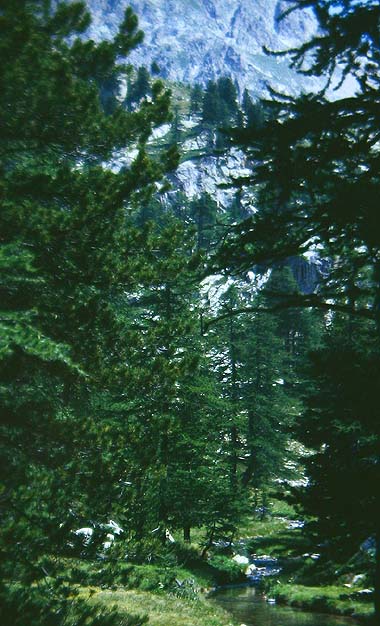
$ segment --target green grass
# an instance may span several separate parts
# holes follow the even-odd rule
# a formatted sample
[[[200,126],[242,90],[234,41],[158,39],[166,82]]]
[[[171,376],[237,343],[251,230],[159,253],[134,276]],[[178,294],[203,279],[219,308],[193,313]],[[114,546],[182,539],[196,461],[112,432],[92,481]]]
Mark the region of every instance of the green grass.
[[[314,548],[309,539],[305,535],[302,529],[288,529],[288,519],[282,517],[268,517],[262,520],[258,519],[247,519],[245,524],[241,530],[241,537],[247,539],[247,546],[249,551],[258,555],[268,555],[277,558],[281,558],[298,557],[304,553],[310,551],[314,552]]]
[[[372,603],[356,599],[350,594],[350,590],[343,586],[337,586],[333,585],[320,587],[278,583],[270,587],[270,594],[277,599],[278,602],[303,609],[342,615],[348,615],[358,617],[370,617],[373,613],[373,608]]]
[[[138,590],[127,590],[119,589],[115,591],[103,590],[92,590],[89,594],[89,602],[96,603],[109,608],[116,607],[119,613],[128,615],[133,614],[144,614],[148,616],[150,626],[236,626],[236,624],[227,613],[201,598],[193,601],[181,599],[167,595],[159,595]],[[83,589],[82,594],[87,593]]]
[[[239,529],[239,535],[247,539],[247,547],[250,553],[259,555],[266,554],[280,559],[283,570],[275,579],[266,579],[263,586],[267,594],[275,598],[281,603],[311,611],[367,618],[373,615],[372,598],[363,599],[358,596],[359,587],[351,588],[344,585],[354,574],[368,571],[368,559],[364,562],[353,559],[353,565],[322,561],[305,558],[303,554],[317,551],[312,539],[302,528],[288,529],[288,521],[299,518],[297,512],[286,503],[275,500],[271,502],[271,514],[263,519],[246,517]],[[366,578],[361,585],[369,586]],[[341,574],[346,573],[347,580]]]

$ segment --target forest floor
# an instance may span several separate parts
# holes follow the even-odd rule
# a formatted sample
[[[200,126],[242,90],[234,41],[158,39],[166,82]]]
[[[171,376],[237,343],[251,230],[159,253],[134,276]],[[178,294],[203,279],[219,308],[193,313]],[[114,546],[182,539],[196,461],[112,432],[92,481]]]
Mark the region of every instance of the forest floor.
[[[363,550],[358,545],[357,552],[345,562],[337,562],[333,556],[321,556],[318,552],[318,548],[306,534],[292,507],[280,502],[275,502],[271,514],[262,519],[249,519],[240,534],[246,538],[245,544],[249,554],[260,556],[266,555],[278,559],[282,571],[274,577],[265,578],[262,585],[264,593],[278,602],[307,610],[339,615],[344,615],[366,620],[373,615],[373,591],[371,579],[373,575],[374,561],[373,555]]]
[[[62,566],[65,572],[72,571],[71,582],[80,586],[80,595],[89,601],[110,609],[115,606],[121,614],[142,616],[141,621],[133,622],[155,626],[236,626],[233,617],[207,600],[207,592],[216,586],[247,581],[244,573],[245,565],[239,565],[232,560],[233,554],[244,555],[251,560],[269,557],[277,560],[281,571],[272,577],[263,577],[261,584],[263,594],[282,603],[312,611],[351,616],[360,619],[371,617],[373,593],[370,587],[371,571],[373,564],[369,555],[358,548],[357,554],[343,565],[319,556],[316,547],[306,535],[303,528],[294,511],[285,504],[273,501],[270,512],[263,519],[247,517],[239,530],[239,539],[230,547],[221,545],[210,551],[207,561],[200,558],[200,542],[204,538],[201,531],[193,532],[191,545],[183,544],[178,535],[169,553],[160,563],[140,565],[115,558],[103,562],[77,559],[68,559]]]

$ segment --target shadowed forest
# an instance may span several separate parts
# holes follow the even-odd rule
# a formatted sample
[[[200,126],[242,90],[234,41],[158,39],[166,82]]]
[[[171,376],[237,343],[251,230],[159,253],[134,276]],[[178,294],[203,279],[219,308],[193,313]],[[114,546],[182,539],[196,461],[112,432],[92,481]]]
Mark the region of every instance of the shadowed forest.
[[[380,6],[372,0],[288,0],[281,20],[297,8],[312,7],[320,27],[315,37],[294,50],[266,52],[285,57],[297,72],[320,80],[320,91],[292,97],[269,88],[267,98],[240,91],[228,75],[202,85],[170,84],[161,77],[158,65],[133,67],[127,57],[143,40],[137,17],[129,7],[115,39],[96,42],[85,36],[91,20],[85,3],[44,0],[0,0],[0,351],[1,549],[0,620],[3,626],[237,626],[242,620],[209,597],[211,588],[250,582],[266,600],[322,613],[349,616],[380,626],[380,429],[378,392],[380,384]],[[206,152],[223,160],[233,150],[244,156],[244,166],[218,185],[231,199],[228,210],[221,206],[218,194],[205,191],[188,197],[175,186],[175,172],[184,159],[197,163]],[[326,93],[339,89],[347,76],[355,80],[356,92],[336,100]],[[278,614],[278,626],[302,624]],[[340,622],[301,622],[315,626]]]

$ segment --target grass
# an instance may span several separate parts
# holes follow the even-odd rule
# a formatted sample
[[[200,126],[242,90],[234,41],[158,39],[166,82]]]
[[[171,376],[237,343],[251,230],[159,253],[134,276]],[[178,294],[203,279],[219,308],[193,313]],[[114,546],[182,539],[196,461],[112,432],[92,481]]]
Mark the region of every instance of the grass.
[[[267,555],[282,559],[298,557],[307,552],[314,552],[313,546],[309,538],[305,536],[302,528],[296,529],[288,529],[289,519],[297,519],[297,515],[290,507],[282,510],[277,506],[273,513],[263,519],[257,518],[247,518],[240,529],[240,536],[246,539],[248,550],[252,553],[259,555]]]
[[[192,601],[178,598],[168,595],[159,595],[138,590],[129,590],[119,589],[114,591],[104,590],[89,590],[89,602],[97,603],[110,608],[116,607],[120,615],[144,614],[148,617],[150,626],[237,626],[226,612],[212,605],[207,600],[200,598]],[[87,592],[83,590],[83,594]]]
[[[297,519],[297,512],[289,505],[276,500],[271,503],[271,515],[263,519],[247,518],[240,530],[240,535],[247,538],[247,546],[250,552],[259,555],[265,554],[279,559],[283,569],[276,579],[266,579],[263,585],[266,593],[281,603],[311,611],[348,616],[365,619],[373,615],[373,597],[360,598],[360,587],[344,585],[356,574],[367,571],[369,564],[362,555],[358,562],[354,558],[352,564],[340,565],[331,561],[311,559],[304,555],[318,551],[311,537],[307,536],[302,528],[288,529],[289,520]],[[368,576],[362,584],[368,586]]]
[[[107,612],[114,607],[124,616],[120,626],[139,626],[146,623],[156,626],[234,626],[231,616],[205,599],[202,593],[217,584],[221,585],[242,580],[242,570],[231,558],[233,551],[239,551],[241,547],[212,549],[207,560],[200,558],[200,550],[205,538],[205,529],[193,529],[192,535],[193,544],[182,543],[180,534],[175,534],[176,542],[169,550],[155,553],[155,564],[147,564],[141,559],[139,563],[118,559],[118,552],[105,561],[74,559],[64,559],[56,565],[56,574],[62,576],[71,584],[79,586],[90,603],[95,603]],[[265,554],[279,559],[283,571],[273,579],[266,578],[262,583],[264,591],[282,603],[307,610],[367,619],[373,614],[371,598],[360,598],[360,588],[370,585],[371,575],[370,564],[362,556],[353,558],[347,563],[336,563],[332,560],[308,558],[306,554],[315,552],[315,546],[302,528],[289,529],[289,521],[297,519],[297,513],[288,505],[274,500],[271,504],[271,514],[262,519],[249,517],[244,519],[236,535],[245,540],[241,550],[245,553],[261,555]],[[353,580],[358,573],[365,574],[358,583],[353,584]],[[46,569],[50,572],[52,564],[45,563]]]
[[[54,560],[55,574],[61,576],[79,592],[79,598],[86,601],[89,606],[96,606],[106,617],[115,611],[120,618],[119,626],[141,626],[145,624],[156,626],[236,626],[230,615],[221,608],[215,606],[206,600],[203,592],[218,584],[227,583],[243,579],[241,568],[229,558],[222,556],[215,557],[209,561],[202,560],[197,549],[193,546],[177,543],[175,547],[175,553],[167,555],[168,561],[176,560],[178,564],[173,563],[161,564],[140,564],[118,561],[83,560],[79,558],[69,558]],[[49,562],[50,568],[54,564]]]
[[[370,617],[373,613],[372,603],[356,599],[346,587],[337,585],[323,586],[308,586],[291,584],[277,583],[271,587],[270,592],[272,596],[276,598],[279,603],[283,603],[288,605],[314,611],[340,615],[353,616],[359,618]]]

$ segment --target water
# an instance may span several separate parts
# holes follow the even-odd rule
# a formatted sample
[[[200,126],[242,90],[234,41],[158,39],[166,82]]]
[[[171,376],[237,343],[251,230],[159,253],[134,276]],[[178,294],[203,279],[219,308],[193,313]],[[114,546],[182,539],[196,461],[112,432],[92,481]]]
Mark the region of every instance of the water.
[[[356,622],[349,618],[312,613],[310,613],[297,609],[269,604],[263,597],[258,590],[251,586],[233,587],[221,589],[215,592],[209,600],[220,606],[233,615],[236,621],[245,626],[355,626]]]

